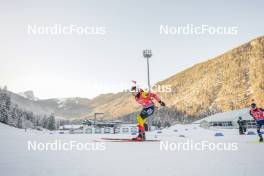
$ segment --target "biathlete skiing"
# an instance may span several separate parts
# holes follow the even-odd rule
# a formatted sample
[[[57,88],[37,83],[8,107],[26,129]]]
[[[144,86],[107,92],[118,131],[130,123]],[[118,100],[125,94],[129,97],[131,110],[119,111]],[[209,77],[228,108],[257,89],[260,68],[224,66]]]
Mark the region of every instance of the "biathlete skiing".
[[[147,92],[140,88],[135,85],[136,86],[132,86],[131,90],[133,95],[135,98],[136,102],[140,104],[143,108],[139,115],[137,115],[137,117],[138,135],[137,137],[131,140],[142,141],[146,140],[145,133],[146,130],[147,132],[147,126],[146,122],[147,118],[151,116],[154,113],[155,109],[155,105],[153,101],[154,100],[156,100],[161,106],[165,106],[165,104],[156,94],[149,91],[150,92]]]
[[[259,109],[255,103],[252,103],[251,106],[250,114],[254,119],[255,120],[256,120],[257,133],[258,133],[260,140],[259,138],[259,142],[263,142],[263,138],[260,130],[262,126],[263,124],[264,126],[264,109],[260,108]]]

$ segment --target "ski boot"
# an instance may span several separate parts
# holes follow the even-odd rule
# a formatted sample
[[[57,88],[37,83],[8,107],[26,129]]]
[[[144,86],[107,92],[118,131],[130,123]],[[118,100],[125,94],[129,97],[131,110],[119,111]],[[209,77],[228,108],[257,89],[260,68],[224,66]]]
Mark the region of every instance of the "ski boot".
[[[137,141],[143,141],[143,133],[139,133],[141,134],[138,134],[138,136],[134,138],[132,138],[132,140]]]
[[[263,142],[263,137],[261,136],[259,140],[259,142]]]

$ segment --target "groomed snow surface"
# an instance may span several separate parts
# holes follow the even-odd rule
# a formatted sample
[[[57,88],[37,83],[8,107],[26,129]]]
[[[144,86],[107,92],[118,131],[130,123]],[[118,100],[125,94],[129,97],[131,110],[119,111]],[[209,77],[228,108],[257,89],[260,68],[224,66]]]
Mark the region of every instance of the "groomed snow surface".
[[[237,129],[213,130],[200,128],[197,124],[185,125],[177,125],[168,129],[164,129],[161,133],[153,132],[147,134],[147,137],[153,139],[159,139],[164,142],[173,143],[190,141],[197,142],[206,141],[214,143],[237,143],[238,150],[234,151],[213,151],[209,150],[199,151],[180,151],[176,150],[166,151],[160,151],[160,142],[139,142],[135,143],[107,142],[103,143],[105,150],[91,151],[80,151],[76,150],[70,151],[28,151],[28,141],[36,141],[40,143],[51,143],[59,140],[65,143],[72,141],[77,141],[81,143],[100,144],[101,137],[132,137],[129,135],[113,135],[109,134],[101,135],[77,134],[64,134],[44,132],[32,130],[27,131],[0,124],[0,137],[1,141],[0,150],[0,175],[7,176],[140,176],[217,176],[230,175],[253,176],[262,175],[264,162],[264,144],[257,143],[258,137],[255,135],[250,135],[240,136]],[[213,136],[219,131],[225,135],[218,137]],[[254,129],[249,131],[255,131]]]

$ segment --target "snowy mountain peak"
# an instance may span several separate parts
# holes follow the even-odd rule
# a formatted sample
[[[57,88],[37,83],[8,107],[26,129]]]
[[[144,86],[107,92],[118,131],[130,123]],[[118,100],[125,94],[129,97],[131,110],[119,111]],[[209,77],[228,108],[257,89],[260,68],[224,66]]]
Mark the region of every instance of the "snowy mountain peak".
[[[30,90],[29,91],[21,92],[20,91],[19,95],[30,100],[36,101],[39,100],[36,96],[35,98],[34,92]]]

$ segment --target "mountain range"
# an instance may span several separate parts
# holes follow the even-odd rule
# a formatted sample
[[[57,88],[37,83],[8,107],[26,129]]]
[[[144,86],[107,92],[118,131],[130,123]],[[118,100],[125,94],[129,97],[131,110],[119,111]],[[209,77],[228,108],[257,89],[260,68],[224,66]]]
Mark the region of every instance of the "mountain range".
[[[166,103],[168,107],[177,109],[178,111],[183,112],[187,115],[197,117],[201,117],[205,116],[209,113],[224,112],[232,110],[245,108],[249,106],[253,101],[264,107],[264,37],[259,37],[251,41],[233,49],[221,55],[202,63],[197,64],[192,67],[174,75],[165,80],[156,83],[156,85],[163,86],[171,86],[171,92],[158,93]],[[53,99],[41,100],[35,97],[32,91],[17,94],[12,93],[11,100],[22,108],[38,114],[47,114],[54,113],[57,117],[66,118],[89,118],[96,112],[104,112],[101,118],[108,119],[114,119],[119,117],[123,117],[127,115],[140,110],[140,106],[135,103],[132,96],[126,92],[103,94],[92,99],[84,98],[75,98]]]

